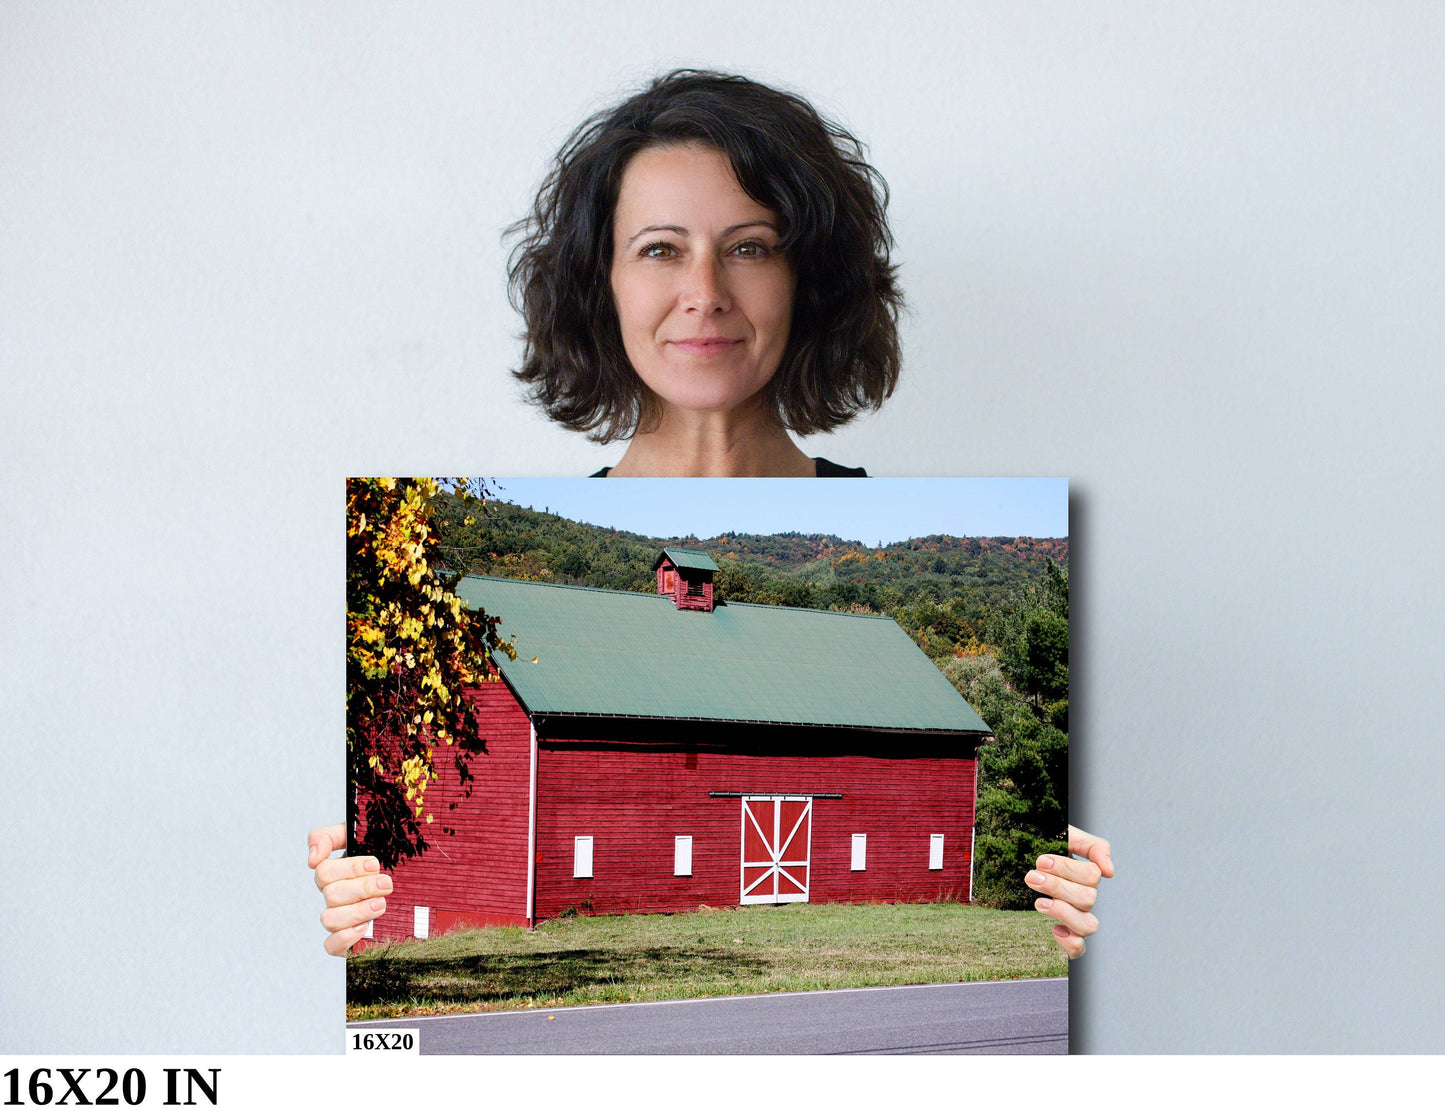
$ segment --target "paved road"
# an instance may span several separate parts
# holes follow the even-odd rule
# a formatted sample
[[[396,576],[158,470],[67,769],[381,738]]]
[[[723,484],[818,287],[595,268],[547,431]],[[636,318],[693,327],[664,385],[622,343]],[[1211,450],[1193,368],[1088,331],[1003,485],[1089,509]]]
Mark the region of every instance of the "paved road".
[[[348,1030],[369,1027],[419,1027],[422,1054],[670,1054],[1061,1053],[1068,1049],[1068,979],[1058,978],[731,997],[621,1005],[432,1017],[348,1025]]]

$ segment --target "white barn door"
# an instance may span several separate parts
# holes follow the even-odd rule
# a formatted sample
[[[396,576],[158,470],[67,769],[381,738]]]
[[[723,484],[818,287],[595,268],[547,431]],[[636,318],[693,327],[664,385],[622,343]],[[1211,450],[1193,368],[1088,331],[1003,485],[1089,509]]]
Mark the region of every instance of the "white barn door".
[[[740,904],[808,902],[811,825],[811,798],[796,796],[751,796],[742,798],[741,883]]]

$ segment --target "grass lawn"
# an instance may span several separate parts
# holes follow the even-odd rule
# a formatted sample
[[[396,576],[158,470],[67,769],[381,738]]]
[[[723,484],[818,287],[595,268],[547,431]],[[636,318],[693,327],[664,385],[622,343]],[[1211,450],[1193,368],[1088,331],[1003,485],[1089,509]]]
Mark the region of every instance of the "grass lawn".
[[[713,909],[681,914],[582,917],[550,921],[531,931],[514,928],[463,930],[428,941],[374,946],[348,960],[348,1020],[365,1020],[400,1016],[657,1000],[764,992],[1058,976],[1067,975],[1067,962],[1049,931],[1052,921],[1035,912],[994,910],[948,903],[924,905],[798,905]]]

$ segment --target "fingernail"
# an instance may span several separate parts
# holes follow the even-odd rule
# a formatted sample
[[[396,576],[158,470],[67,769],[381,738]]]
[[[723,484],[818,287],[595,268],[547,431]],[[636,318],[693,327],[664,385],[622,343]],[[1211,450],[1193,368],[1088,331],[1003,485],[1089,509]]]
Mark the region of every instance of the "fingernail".
[[[318,852],[318,847],[315,845],[309,845],[309,855],[308,860],[313,861],[317,858]]]
[[[1045,884],[1047,879],[1044,873],[1036,871],[1030,871],[1025,878],[1027,884],[1034,886],[1041,886]]]
[[[386,901],[381,898],[375,898],[370,901],[370,909],[377,912],[382,912],[385,908]]]
[[[387,874],[378,875],[377,882],[378,889],[386,890],[390,890],[392,886],[391,878]]]
[[[1054,868],[1054,857],[1046,855],[1039,858],[1037,864],[1038,868],[1047,870]]]
[[[1052,900],[1048,898],[1041,898],[1035,901],[1035,909],[1044,913],[1050,910],[1053,904]]]
[[[379,859],[373,857],[369,857],[363,862],[363,871],[370,873],[378,872],[380,869]]]

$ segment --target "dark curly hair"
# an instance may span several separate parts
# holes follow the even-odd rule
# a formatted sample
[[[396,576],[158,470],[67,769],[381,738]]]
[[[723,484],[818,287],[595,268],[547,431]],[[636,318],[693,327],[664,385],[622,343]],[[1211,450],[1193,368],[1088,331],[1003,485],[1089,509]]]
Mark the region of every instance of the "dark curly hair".
[[[886,221],[887,187],[857,139],[798,96],[734,75],[686,69],[667,73],[617,106],[587,119],[566,141],[538,194],[531,216],[507,230],[520,238],[509,259],[509,294],[525,321],[523,365],[513,374],[530,386],[529,396],[554,420],[601,443],[630,436],[653,421],[655,401],[626,358],[611,288],[613,218],[624,170],[633,156],[644,149],[694,142],[725,153],[744,192],[782,218],[780,249],[795,271],[796,287],[789,341],[780,367],[764,391],[783,425],[801,435],[828,431],[885,401],[896,386],[901,360],[896,321],[904,303],[888,256],[894,242]]]

